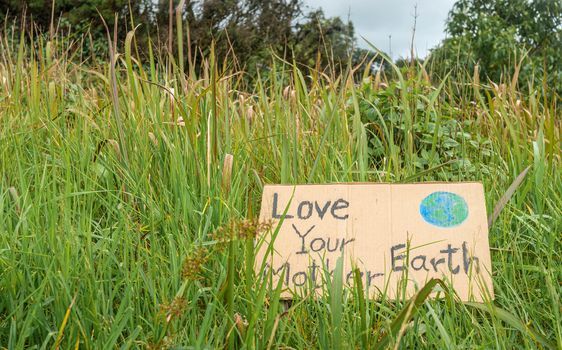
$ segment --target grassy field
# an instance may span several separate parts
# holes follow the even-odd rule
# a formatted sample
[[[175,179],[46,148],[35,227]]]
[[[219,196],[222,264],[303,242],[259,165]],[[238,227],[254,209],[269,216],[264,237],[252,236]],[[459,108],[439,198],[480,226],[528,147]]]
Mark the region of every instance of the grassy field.
[[[60,37],[19,37],[10,32],[0,33],[0,349],[42,348],[85,349],[136,348],[300,348],[562,348],[562,222],[561,105],[546,87],[517,82],[517,72],[496,85],[471,72],[457,72],[440,80],[429,66],[392,71],[393,79],[349,71],[341,75],[313,73],[307,76],[292,65],[275,58],[250,90],[241,74],[208,57],[199,77],[185,65],[181,36],[176,54],[139,57],[131,34],[112,63],[82,56],[81,42],[70,43]],[[366,300],[358,289],[345,289],[336,280],[324,297],[296,300],[287,310],[277,301],[278,290],[269,290],[252,274],[254,238],[262,186],[271,183],[295,184],[362,181],[399,183],[425,181],[483,181],[489,214],[510,185],[528,166],[530,171],[491,228],[490,239],[496,300],[477,307],[457,301],[451,292],[442,300],[396,301]]]

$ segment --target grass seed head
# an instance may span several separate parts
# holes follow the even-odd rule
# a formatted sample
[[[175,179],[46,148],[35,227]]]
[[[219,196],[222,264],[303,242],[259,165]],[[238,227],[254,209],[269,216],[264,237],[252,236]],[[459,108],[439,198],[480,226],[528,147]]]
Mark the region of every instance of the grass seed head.
[[[209,251],[204,247],[199,247],[194,250],[184,261],[182,268],[182,277],[187,280],[199,280],[202,278],[201,273],[203,266],[208,259]]]
[[[186,299],[182,297],[176,297],[169,303],[165,303],[160,305],[159,312],[160,315],[165,318],[167,324],[169,323],[173,317],[179,317],[184,313],[187,308],[188,303]]]

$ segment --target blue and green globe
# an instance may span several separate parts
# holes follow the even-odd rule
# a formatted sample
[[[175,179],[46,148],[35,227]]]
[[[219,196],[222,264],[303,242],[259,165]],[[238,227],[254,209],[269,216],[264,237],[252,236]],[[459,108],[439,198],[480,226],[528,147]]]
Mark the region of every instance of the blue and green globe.
[[[420,213],[425,221],[435,226],[446,228],[457,226],[464,222],[468,216],[468,207],[466,202],[463,197],[455,193],[439,191],[440,192],[434,192],[424,198],[420,204]]]

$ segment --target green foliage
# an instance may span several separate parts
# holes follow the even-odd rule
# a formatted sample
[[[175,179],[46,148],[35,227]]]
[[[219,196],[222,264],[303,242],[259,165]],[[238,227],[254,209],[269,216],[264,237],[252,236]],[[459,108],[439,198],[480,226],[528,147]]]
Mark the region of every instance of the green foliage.
[[[351,22],[345,23],[338,17],[330,18],[326,18],[322,10],[318,10],[308,14],[303,22],[297,25],[296,35],[294,41],[293,48],[296,61],[310,67],[328,67],[332,65],[331,69],[336,69],[340,71],[346,66],[352,55],[354,42],[354,28]]]
[[[413,166],[410,174],[403,174],[407,177],[417,172],[424,172],[442,164],[449,164],[466,175],[489,172],[486,166],[481,166],[478,170],[466,156],[467,152],[481,152],[480,161],[484,162],[492,156],[490,140],[483,134],[465,132],[473,127],[474,120],[461,118],[465,112],[454,107],[451,103],[442,97],[442,86],[434,87],[425,79],[416,79],[391,81],[388,86],[377,84],[372,77],[362,82],[357,92],[360,113],[369,133],[369,153],[372,164],[375,168],[385,167],[389,164],[398,167],[404,167],[408,164]],[[442,172],[440,180],[454,180],[456,175],[452,173]],[[347,108],[352,108],[351,99]],[[408,154],[407,158],[402,155]]]
[[[527,82],[544,83],[551,86],[562,86],[562,62],[559,58],[559,54],[562,50],[562,0],[518,0],[514,1],[500,0],[489,1],[475,0],[460,0],[455,3],[447,21],[447,32],[449,36],[431,55],[446,71],[456,67],[462,67],[472,73],[477,65],[481,74],[495,82],[510,79],[516,74],[524,87]],[[558,94],[562,91],[559,87]]]
[[[224,1],[206,0],[181,2],[177,0],[160,0],[157,4],[150,0],[57,0],[54,9],[54,26],[58,29],[71,32],[77,41],[84,39],[88,44],[82,54],[106,55],[106,31],[101,18],[105,20],[112,36],[116,16],[118,22],[117,33],[119,43],[123,42],[127,33],[140,24],[135,33],[135,50],[147,57],[149,45],[155,45],[157,49],[171,48],[173,55],[179,50],[175,35],[170,38],[170,5],[172,9],[172,33],[176,33],[176,13],[187,23],[188,45],[188,54],[183,57],[183,66],[201,71],[204,59],[213,51],[217,61],[237,70],[245,70],[249,77],[254,77],[268,66],[272,52],[288,61],[295,60],[304,66],[336,69],[340,70],[351,57],[354,41],[353,25],[342,21],[339,17],[326,18],[320,9],[304,15],[301,0],[244,0]],[[51,20],[51,0],[9,0],[0,4],[0,14],[8,13],[19,18],[26,13],[28,24],[32,21],[42,31],[49,31]]]
[[[102,21],[105,21],[112,36],[114,32],[114,26],[117,20],[117,34],[121,43],[128,31],[132,29],[130,18],[135,18],[136,24],[142,23],[149,25],[151,16],[152,0],[18,0],[8,0],[0,3],[0,25],[13,25],[21,30],[30,32],[32,27],[42,33],[48,32],[51,28],[51,20],[53,27],[53,31],[64,32],[65,36],[59,38],[70,41],[83,42],[80,53],[85,56],[91,56],[106,59],[108,53],[107,46],[107,31]],[[142,35],[138,35],[137,42],[140,47],[146,47],[148,43],[148,32],[145,27]],[[27,27],[21,27],[25,23]]]
[[[24,14],[36,25],[42,30],[49,30],[51,22],[52,13],[54,15],[53,22],[56,27],[59,18],[63,19],[71,26],[75,32],[86,29],[88,27],[92,28],[92,33],[96,36],[100,34],[105,35],[105,31],[100,18],[100,14],[112,28],[116,14],[122,24],[126,24],[128,16],[131,14],[138,20],[146,19],[148,12],[151,7],[151,0],[58,0],[54,1],[54,9],[52,6],[54,0],[7,0],[0,4],[0,13],[5,14],[9,13],[12,16],[19,17]],[[121,34],[126,33],[127,27],[122,25],[119,28]]]
[[[191,45],[194,53],[201,49],[202,54],[200,58],[208,56],[214,42],[214,52],[221,61],[229,57],[234,58],[238,68],[249,69],[251,75],[256,73],[256,64],[262,64],[269,59],[271,51],[282,54],[286,46],[292,42],[294,36],[293,27],[293,21],[301,14],[301,3],[297,0],[246,0],[242,1],[205,1],[189,3],[186,8],[186,18],[188,22],[192,40]]]

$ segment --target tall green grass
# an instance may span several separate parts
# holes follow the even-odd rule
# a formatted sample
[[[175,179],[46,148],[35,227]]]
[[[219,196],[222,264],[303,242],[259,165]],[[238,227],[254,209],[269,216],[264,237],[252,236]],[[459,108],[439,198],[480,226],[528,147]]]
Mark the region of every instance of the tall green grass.
[[[196,75],[191,55],[183,52],[182,20],[178,18],[178,54],[151,50],[147,57],[138,56],[133,31],[116,51],[113,60],[101,62],[81,54],[81,42],[68,42],[63,36],[19,35],[6,29],[0,35],[0,348],[259,348],[519,348],[562,347],[562,245],[561,115],[559,101],[549,99],[540,86],[517,91],[517,76],[495,85],[468,71],[433,82],[431,69],[423,65],[392,73],[395,78],[373,77],[352,68],[339,77],[316,72],[305,74],[296,65],[274,58],[249,89],[242,72],[232,70],[228,60],[220,63],[212,54],[202,63],[203,71]],[[529,165],[530,171],[489,232],[496,302],[477,305],[459,303],[449,291],[443,300],[426,300],[431,285],[411,301],[366,300],[358,282],[352,291],[343,287],[341,279],[335,278],[323,297],[307,296],[288,305],[279,301],[280,286],[271,286],[254,276],[253,238],[263,227],[256,222],[262,186],[269,183],[460,181],[479,180],[485,184],[489,214],[514,179]],[[184,56],[190,65],[184,74]]]

